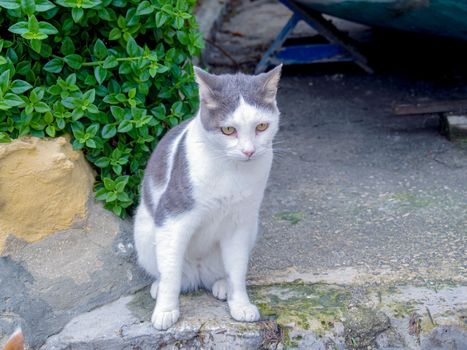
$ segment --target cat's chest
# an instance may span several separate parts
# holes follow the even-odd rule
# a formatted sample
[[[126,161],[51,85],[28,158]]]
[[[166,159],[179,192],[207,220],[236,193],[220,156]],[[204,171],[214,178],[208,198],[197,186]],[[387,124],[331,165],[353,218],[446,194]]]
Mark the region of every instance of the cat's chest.
[[[258,193],[263,191],[262,181],[260,177],[252,175],[248,176],[247,174],[231,172],[231,173],[218,174],[218,176],[212,176],[211,178],[207,178],[203,187],[205,196],[211,198],[230,202],[234,203],[235,202],[241,201]]]
[[[231,205],[236,204],[257,196],[262,196],[267,180],[269,169],[266,167],[249,167],[215,169],[208,173],[198,179],[198,188],[197,195],[205,200],[214,201],[226,205]]]

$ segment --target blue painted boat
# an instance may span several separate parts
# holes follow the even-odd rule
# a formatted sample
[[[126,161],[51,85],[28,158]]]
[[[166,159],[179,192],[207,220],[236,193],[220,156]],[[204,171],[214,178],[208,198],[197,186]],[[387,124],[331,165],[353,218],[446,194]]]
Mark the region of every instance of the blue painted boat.
[[[381,27],[453,38],[467,40],[467,0],[293,0],[304,7],[337,17],[364,24],[374,27]]]

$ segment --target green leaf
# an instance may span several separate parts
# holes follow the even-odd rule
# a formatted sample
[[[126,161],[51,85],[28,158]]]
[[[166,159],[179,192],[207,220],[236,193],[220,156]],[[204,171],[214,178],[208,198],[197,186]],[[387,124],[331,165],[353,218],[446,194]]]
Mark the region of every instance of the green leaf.
[[[130,198],[126,192],[121,192],[117,194],[117,198],[118,200],[124,202],[128,202],[132,200]]]
[[[114,164],[113,166],[112,164],[112,170],[117,174],[121,174],[122,172],[122,166],[118,164]]]
[[[111,179],[107,177],[104,177],[103,180],[104,185],[105,189],[109,191],[113,191],[115,187],[114,181]]]
[[[107,49],[103,41],[99,39],[95,42],[93,50],[93,54],[96,58],[100,60],[107,56]]]
[[[115,136],[117,132],[116,126],[112,124],[108,124],[103,127],[101,134],[104,139],[109,139]]]
[[[119,74],[123,74],[122,75],[131,73],[131,64],[128,62],[123,62],[119,67]]]
[[[47,0],[36,0],[35,3],[37,12],[45,12],[54,8],[56,8],[56,6],[51,2]]]
[[[96,190],[95,198],[98,200],[106,200],[108,195],[108,193],[105,188],[102,188],[97,191]],[[94,164],[99,167],[100,166],[95,163]],[[101,167],[106,167],[104,166],[103,166]]]
[[[93,8],[101,4],[103,2],[100,0],[81,0],[81,6],[84,8]],[[77,4],[80,4],[80,2],[77,2]],[[74,0],[72,1],[77,1],[75,0]]]
[[[33,15],[36,9],[35,1],[33,0],[21,0],[21,6],[22,12],[29,16]]]
[[[118,127],[118,132],[121,133],[126,133],[132,130],[133,128],[133,127],[132,123],[128,120],[125,119],[121,121]]]
[[[11,139],[9,135],[5,132],[0,132],[0,143],[7,143],[11,141]]]
[[[155,9],[154,8],[149,1],[142,1],[138,6],[136,11],[136,15],[141,16],[141,15],[145,15],[153,13]]]
[[[74,22],[77,23],[81,20],[84,14],[84,10],[81,8],[73,7],[71,13],[72,11],[72,17]]]
[[[20,2],[15,0],[0,0],[0,7],[11,10],[19,9],[21,6]]]
[[[28,21],[28,27],[29,31],[35,33],[39,32],[39,23],[34,15],[30,15]]]
[[[43,120],[46,122],[44,123],[51,124],[53,121],[53,116],[51,112],[46,112],[43,117]]]
[[[155,23],[157,28],[161,28],[167,20],[168,18],[166,14],[161,11],[161,12],[156,13],[155,18]]]
[[[85,146],[77,140],[75,140],[77,139],[73,140],[72,145],[73,149],[75,150],[79,150],[83,148]]]
[[[98,159],[93,163],[98,167],[103,168],[109,166],[110,162],[108,158],[106,157],[102,157]]]
[[[92,114],[96,114],[99,113],[99,110],[96,105],[92,104],[91,104],[87,107],[87,111]]]
[[[182,113],[183,107],[183,103],[180,101],[178,101],[173,104],[171,109],[174,114],[177,115],[181,115]]]
[[[114,56],[109,56],[104,60],[103,67],[103,68],[108,69],[110,69],[118,66],[118,62],[116,57]]]
[[[65,120],[63,119],[57,119],[56,121],[58,129],[63,130],[65,128],[66,124]]]
[[[30,92],[29,99],[32,103],[36,103],[43,99],[45,89],[42,87],[36,87]]]
[[[104,8],[102,8],[97,11],[98,13],[99,18],[103,19],[105,21],[110,22],[116,20],[116,15],[114,11],[110,9]]]
[[[14,80],[10,86],[10,90],[14,93],[16,94],[20,94],[32,88],[32,85],[25,81],[21,80]]]
[[[68,76],[67,77],[65,81],[67,85],[68,84],[69,85],[68,88],[70,88],[70,87],[75,85],[76,83],[76,75],[77,74],[73,73]],[[78,89],[77,87],[76,90]]]
[[[16,67],[16,73],[20,75],[26,76],[27,74],[31,72],[31,61],[29,61],[25,60],[27,61],[22,61],[17,64]]]
[[[122,34],[121,33],[120,29],[116,28],[114,28],[110,31],[109,36],[109,40],[116,40],[120,39]]]
[[[51,137],[55,137],[56,131],[55,127],[51,125],[49,125],[45,130],[47,135],[49,135]]]
[[[111,113],[117,121],[124,119],[125,112],[123,108],[116,106],[111,106]]]
[[[60,73],[62,70],[64,65],[64,61],[58,58],[54,58],[44,65],[44,70],[45,70],[52,73]]]
[[[44,113],[50,111],[50,107],[45,103],[43,102],[39,102],[35,104],[34,105],[34,110],[39,113]]]
[[[176,36],[177,34],[177,38],[181,44],[186,45],[190,44],[189,43],[189,38],[186,32],[182,31],[177,31]]]
[[[181,29],[183,27],[184,23],[184,19],[181,17],[177,17],[174,19],[173,26],[173,27],[177,29]]]
[[[90,148],[96,148],[97,146],[94,140],[93,139],[90,139],[86,140],[86,141],[85,145]]]
[[[80,55],[76,54],[71,54],[64,57],[64,61],[72,68],[76,70],[79,70],[81,67],[83,62],[83,58]]]
[[[87,91],[83,94],[83,99],[89,102],[89,103],[93,103],[95,99],[95,95],[96,93],[95,89],[91,89]]]
[[[99,130],[99,124],[95,123],[93,123],[86,129],[86,133],[91,135],[94,136],[96,135]]]
[[[7,91],[10,83],[10,70],[7,70],[0,74],[0,89],[3,95]]]
[[[126,183],[124,182],[116,182],[115,188],[117,192],[122,192],[124,189],[126,185]]]
[[[10,48],[9,48],[6,55],[13,63],[17,63],[18,59],[18,56],[14,49]]]
[[[38,32],[33,32],[29,31],[21,35],[24,38],[30,40],[34,40],[38,41],[46,39],[48,37],[47,34],[42,33]],[[40,53],[40,50],[36,52]]]
[[[126,49],[127,52],[130,57],[135,57],[139,56],[139,48],[135,40],[130,36],[127,42]]]
[[[13,33],[22,35],[23,34],[29,31],[28,26],[28,22],[24,22],[18,22],[15,24],[9,27],[8,30]]]
[[[25,103],[20,97],[16,95],[11,93],[8,93],[4,95],[3,99],[0,99],[0,109],[8,109],[14,107],[24,106],[26,104]],[[8,108],[2,108],[2,106],[6,106]]]
[[[107,73],[106,69],[101,66],[96,66],[94,70],[94,75],[99,85],[101,85],[104,81],[107,75]]]
[[[114,206],[112,209],[113,213],[118,216],[121,216],[123,208],[122,210],[122,207],[117,205],[118,206]]]
[[[41,40],[31,40],[31,46],[34,51],[38,53],[40,53],[41,52],[42,42]]]
[[[75,47],[72,39],[68,36],[63,39],[60,51],[64,56],[72,54],[75,52]]]
[[[58,33],[58,31],[52,24],[45,22],[39,22],[39,32],[50,35],[50,34],[54,34]]]

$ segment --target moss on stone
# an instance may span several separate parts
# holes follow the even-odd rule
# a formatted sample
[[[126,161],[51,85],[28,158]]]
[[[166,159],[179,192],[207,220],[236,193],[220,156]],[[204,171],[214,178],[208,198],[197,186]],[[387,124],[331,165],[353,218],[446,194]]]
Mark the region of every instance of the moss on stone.
[[[292,340],[288,334],[288,329],[294,328],[295,329],[300,328],[306,330],[312,330],[318,337],[334,327],[335,322],[341,319],[345,313],[350,299],[350,292],[346,289],[342,287],[323,284],[306,284],[302,282],[294,282],[276,285],[262,286],[257,286],[251,287],[250,292],[253,302],[258,306],[263,318],[273,318],[282,329],[284,333],[284,345],[291,347],[301,340],[295,336]]]
[[[392,198],[400,203],[401,207],[414,208],[422,208],[427,207],[433,204],[433,200],[432,199],[425,196],[423,196],[417,193],[409,192],[402,192],[398,193],[395,193],[392,197]]]
[[[415,311],[418,309],[418,305],[419,304],[414,301],[409,301],[405,302],[394,302],[389,304],[388,306],[392,313],[394,317],[401,319],[409,316]]]
[[[302,219],[303,217],[303,213],[299,212],[289,211],[285,211],[287,212],[282,212],[278,213],[275,215],[276,219],[283,221],[286,221],[293,225],[295,225],[299,223]]]

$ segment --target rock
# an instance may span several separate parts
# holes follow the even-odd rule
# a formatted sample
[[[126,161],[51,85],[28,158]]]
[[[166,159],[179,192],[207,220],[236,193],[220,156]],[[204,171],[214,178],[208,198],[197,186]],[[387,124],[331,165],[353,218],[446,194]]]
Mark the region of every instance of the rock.
[[[28,242],[37,241],[54,232],[68,228],[78,219],[85,217],[87,205],[94,181],[94,176],[92,170],[81,152],[73,151],[72,146],[64,136],[54,139],[41,139],[33,137],[26,137],[4,144],[0,144],[0,253],[3,249],[7,237],[10,233]]]
[[[172,349],[176,348],[189,349],[257,349],[261,347],[264,322],[254,323],[245,323],[237,322],[231,319],[225,302],[221,302],[204,292],[181,296],[181,319],[167,331],[157,331],[149,321],[155,303],[150,297],[149,290],[145,289],[132,296],[125,296],[112,303],[74,318],[64,329],[61,333],[49,338],[41,350],[63,350],[72,348],[76,350],[99,349],[119,350],[128,349]]]
[[[22,328],[28,345],[33,349],[38,349],[48,337],[59,332],[73,317],[113,301],[124,295],[137,291],[150,282],[146,275],[136,264],[133,244],[131,223],[117,217],[98,203],[91,201],[86,221],[79,226],[50,235],[39,241],[27,244],[17,238],[9,239],[4,254],[9,254],[0,258],[0,344],[19,324]]]
[[[390,328],[390,320],[388,316],[382,312],[364,307],[358,307],[360,308],[351,309],[346,317],[344,322],[346,343],[349,348],[355,349],[366,348],[372,345],[379,334]]]
[[[467,349],[467,330],[458,326],[440,326],[433,329],[428,336],[422,339],[421,344],[421,350],[433,350],[452,349],[454,350]]]

